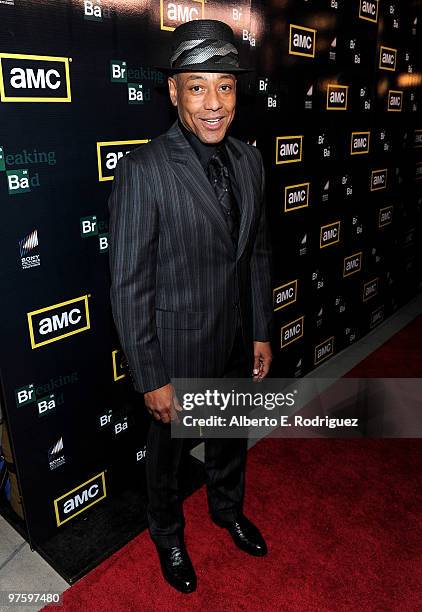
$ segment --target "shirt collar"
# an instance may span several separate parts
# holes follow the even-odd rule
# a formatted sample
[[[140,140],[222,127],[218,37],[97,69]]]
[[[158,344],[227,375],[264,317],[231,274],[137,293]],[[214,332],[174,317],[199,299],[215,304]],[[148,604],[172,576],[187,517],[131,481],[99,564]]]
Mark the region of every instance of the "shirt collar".
[[[226,138],[221,142],[216,145],[203,143],[194,133],[186,128],[182,123],[178,118],[178,124],[182,132],[194,151],[197,155],[200,161],[202,166],[206,169],[209,160],[212,155],[216,152],[217,148],[223,146],[223,150],[225,153],[225,144]]]

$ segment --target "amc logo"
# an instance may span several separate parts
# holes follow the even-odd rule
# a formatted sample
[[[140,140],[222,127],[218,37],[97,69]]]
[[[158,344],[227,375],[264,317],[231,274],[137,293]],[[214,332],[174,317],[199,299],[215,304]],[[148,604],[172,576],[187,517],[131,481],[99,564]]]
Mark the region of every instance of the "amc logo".
[[[280,348],[283,348],[288,345],[296,341],[303,336],[304,315],[293,321],[292,321],[281,327],[281,341]]]
[[[308,207],[309,203],[309,198],[310,182],[300,184],[287,186],[285,187],[284,208],[284,212],[289,212],[301,208]]]
[[[69,58],[48,56],[0,53],[0,101],[5,102],[71,102],[71,94],[69,64]]]
[[[317,30],[297,25],[290,24],[289,41],[289,54],[313,58],[315,55],[316,31]]]
[[[204,6],[205,0],[180,0],[175,2],[171,2],[167,0],[160,0],[160,26],[161,30],[172,31],[180,24],[197,19],[204,19]]]
[[[365,132],[352,132],[351,136],[350,155],[368,154],[369,152],[370,135],[370,131]]]
[[[378,227],[381,228],[388,225],[392,223],[393,215],[393,207],[394,206],[390,205],[379,209],[378,220]]]
[[[376,23],[378,18],[378,4],[379,0],[374,0],[370,1],[366,0],[360,0],[359,5],[359,18],[370,21]]]
[[[123,379],[127,376],[126,371],[128,366],[126,358],[122,350],[118,349],[112,351],[112,361],[113,381],[115,382],[119,380]]]
[[[297,136],[286,136],[276,137],[276,164],[282,164],[300,162],[302,161],[302,157],[303,135],[299,135]]]
[[[371,313],[370,318],[370,328],[372,328],[381,323],[384,318],[384,305],[382,305]]]
[[[387,100],[387,111],[392,112],[402,112],[403,96],[403,91],[389,90]]]
[[[369,281],[363,285],[363,288],[362,301],[365,302],[376,296],[378,293],[378,288],[379,280],[380,279],[376,278],[370,281]]]
[[[328,84],[327,89],[326,110],[347,110],[348,104],[348,86],[344,85],[332,84]]]
[[[414,148],[421,148],[422,146],[422,129],[415,129],[414,134]]]
[[[362,263],[362,252],[359,252],[352,255],[348,256],[344,258],[343,271],[343,277],[347,277],[360,271]]]
[[[27,313],[27,317],[31,343],[33,349],[65,338],[70,336],[90,329],[90,323],[88,303],[88,294],[80,297],[56,304]]]
[[[110,181],[114,180],[114,171],[120,158],[142,144],[146,144],[150,141],[145,139],[143,140],[113,141],[105,142],[97,142],[97,161],[99,182]]]
[[[279,310],[293,303],[297,300],[297,287],[298,283],[297,279],[296,279],[278,287],[273,290],[273,306],[274,312]]]
[[[387,185],[387,169],[380,169],[378,170],[374,170],[371,172],[370,187],[370,191],[373,191],[386,189]]]
[[[105,472],[102,472],[58,498],[54,500],[54,506],[56,521],[58,527],[69,521],[106,497]]]
[[[387,47],[383,46],[380,46],[379,63],[379,68],[383,70],[395,71],[396,67],[397,55],[397,49]]]
[[[330,246],[339,242],[340,240],[340,230],[341,222],[340,220],[326,225],[321,226],[320,233],[320,249]]]
[[[421,180],[422,178],[422,162],[417,162],[415,168],[415,180]]]
[[[319,344],[314,348],[314,366],[319,365],[321,362],[330,357],[334,354],[334,335]]]

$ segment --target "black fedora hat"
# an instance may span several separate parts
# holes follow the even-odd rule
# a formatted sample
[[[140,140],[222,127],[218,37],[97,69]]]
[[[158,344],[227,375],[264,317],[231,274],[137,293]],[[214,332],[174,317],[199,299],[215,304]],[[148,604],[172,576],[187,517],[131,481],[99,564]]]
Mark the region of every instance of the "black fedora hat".
[[[198,19],[181,24],[172,32],[172,51],[168,66],[153,66],[157,69],[169,75],[176,73],[189,71],[214,72],[224,72],[236,74],[250,72],[254,70],[253,68],[245,68],[239,66],[238,52],[234,44],[234,33],[230,26],[220,20],[204,19]]]

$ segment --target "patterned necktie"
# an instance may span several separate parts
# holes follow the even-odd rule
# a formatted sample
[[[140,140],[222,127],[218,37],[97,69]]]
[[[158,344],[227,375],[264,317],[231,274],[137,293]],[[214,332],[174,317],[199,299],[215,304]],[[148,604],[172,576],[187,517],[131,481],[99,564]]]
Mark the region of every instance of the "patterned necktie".
[[[207,170],[208,177],[214,189],[218,200],[223,208],[228,226],[234,245],[237,246],[239,233],[240,217],[240,213],[236,199],[234,196],[231,186],[228,169],[224,152],[220,146],[216,152],[209,160]]]

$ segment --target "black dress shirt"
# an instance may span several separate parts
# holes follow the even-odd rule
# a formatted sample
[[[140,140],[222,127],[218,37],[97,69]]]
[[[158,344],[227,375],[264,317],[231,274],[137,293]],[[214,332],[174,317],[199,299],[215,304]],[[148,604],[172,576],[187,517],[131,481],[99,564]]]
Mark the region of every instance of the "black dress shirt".
[[[178,118],[178,124],[185,137],[197,155],[204,170],[207,175],[207,168],[208,162],[211,157],[216,151],[218,147],[223,146],[229,172],[230,181],[235,199],[238,205],[240,213],[241,215],[241,197],[240,192],[235,180],[233,169],[230,162],[225,144],[226,137],[217,144],[210,144],[204,143],[191,131],[186,128],[182,123]]]

